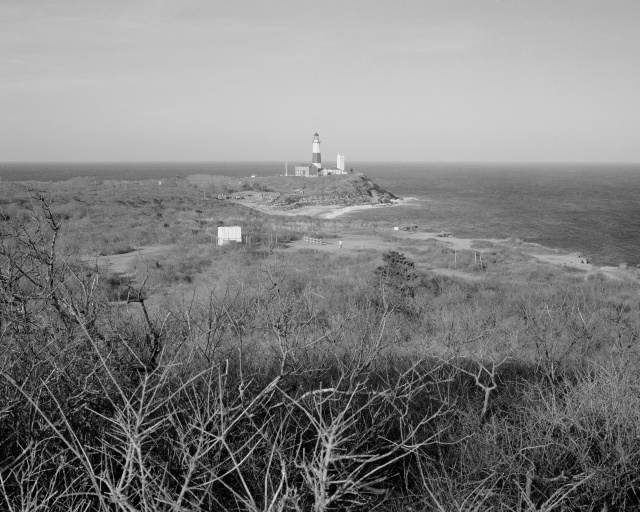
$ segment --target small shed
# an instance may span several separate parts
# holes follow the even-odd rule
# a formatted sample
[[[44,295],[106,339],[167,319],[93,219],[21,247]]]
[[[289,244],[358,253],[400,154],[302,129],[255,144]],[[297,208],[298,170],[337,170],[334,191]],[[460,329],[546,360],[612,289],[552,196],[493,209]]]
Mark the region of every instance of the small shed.
[[[242,243],[241,226],[218,226],[218,234],[217,241],[218,245],[225,245],[231,242],[235,242]]]

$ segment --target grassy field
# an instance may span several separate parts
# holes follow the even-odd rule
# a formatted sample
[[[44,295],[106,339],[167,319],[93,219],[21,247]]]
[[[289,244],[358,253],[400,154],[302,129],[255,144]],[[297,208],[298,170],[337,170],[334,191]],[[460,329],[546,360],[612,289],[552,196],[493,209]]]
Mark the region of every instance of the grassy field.
[[[474,241],[469,251],[458,251],[453,269],[450,249],[437,242],[404,240],[392,249],[335,251],[293,250],[288,243],[304,236],[333,237],[368,233],[383,237],[381,223],[270,216],[212,197],[230,183],[202,183],[198,179],[163,182],[103,182],[81,179],[29,189],[9,184],[0,198],[0,500],[5,510],[121,510],[125,511],[276,510],[502,511],[637,510],[640,505],[639,285],[633,272],[625,279],[532,261],[523,244]],[[221,225],[240,225],[254,243],[215,247],[210,236]],[[474,260],[477,250],[483,250],[483,267]],[[105,256],[122,263],[108,267]]]

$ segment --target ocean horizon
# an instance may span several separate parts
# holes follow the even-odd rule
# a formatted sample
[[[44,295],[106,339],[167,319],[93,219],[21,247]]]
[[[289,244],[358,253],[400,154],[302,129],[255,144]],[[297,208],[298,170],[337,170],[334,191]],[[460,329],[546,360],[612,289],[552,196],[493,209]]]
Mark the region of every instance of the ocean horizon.
[[[399,196],[414,199],[402,207],[353,212],[347,215],[371,221],[384,221],[394,225],[413,224],[425,231],[445,230],[466,238],[512,238],[570,251],[579,251],[598,265],[640,265],[640,173],[640,164],[562,163],[347,162],[346,168],[366,174],[383,188]],[[159,179],[196,174],[212,174],[232,177],[280,175],[285,173],[285,162],[245,162],[41,162],[0,163],[0,181],[62,181],[83,176],[99,179],[120,180]],[[289,161],[290,173],[298,162]]]

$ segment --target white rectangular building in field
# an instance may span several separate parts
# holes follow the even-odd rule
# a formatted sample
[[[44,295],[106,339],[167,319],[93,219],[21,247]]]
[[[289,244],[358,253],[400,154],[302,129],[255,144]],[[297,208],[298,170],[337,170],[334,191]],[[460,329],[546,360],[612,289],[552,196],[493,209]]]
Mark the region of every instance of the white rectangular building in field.
[[[237,226],[229,227],[224,226],[222,227],[218,227],[218,234],[217,241],[218,245],[225,245],[231,242],[235,242],[242,243],[241,227]]]
[[[344,175],[345,171],[345,155],[338,153],[337,158],[337,167]]]

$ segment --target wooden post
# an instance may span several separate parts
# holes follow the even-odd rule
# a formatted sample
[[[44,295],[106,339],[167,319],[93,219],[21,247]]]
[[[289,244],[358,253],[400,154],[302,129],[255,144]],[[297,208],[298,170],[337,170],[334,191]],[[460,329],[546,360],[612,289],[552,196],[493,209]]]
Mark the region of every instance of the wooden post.
[[[457,268],[457,251],[454,250],[454,268]]]

